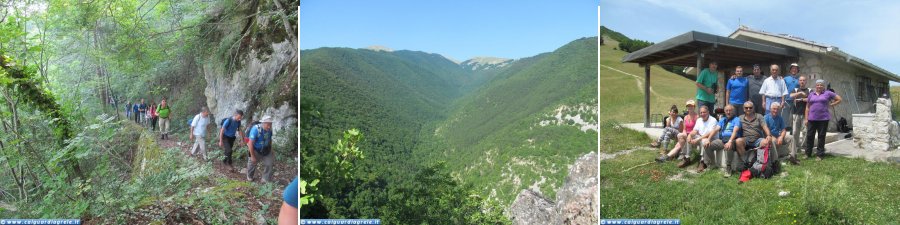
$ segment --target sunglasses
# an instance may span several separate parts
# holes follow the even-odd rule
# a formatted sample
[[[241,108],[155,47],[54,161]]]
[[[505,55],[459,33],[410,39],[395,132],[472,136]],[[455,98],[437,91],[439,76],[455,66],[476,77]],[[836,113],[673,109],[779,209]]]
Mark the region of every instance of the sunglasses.
[[[744,107],[744,109],[753,109],[753,107]]]

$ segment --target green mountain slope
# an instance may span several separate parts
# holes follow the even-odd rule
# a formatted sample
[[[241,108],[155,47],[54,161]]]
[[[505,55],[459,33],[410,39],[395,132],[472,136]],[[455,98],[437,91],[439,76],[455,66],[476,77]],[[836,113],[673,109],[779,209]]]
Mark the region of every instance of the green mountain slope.
[[[622,59],[627,53],[617,49],[618,42],[604,35],[604,45],[600,45],[600,121],[614,121],[622,123],[643,122],[644,74],[644,69],[635,63],[623,63]],[[696,89],[693,81],[654,65],[651,69],[651,114],[665,114],[672,104],[678,105],[679,110],[684,110],[684,104],[687,99],[693,99],[696,93]]]
[[[583,153],[596,150],[596,129],[597,51],[596,38],[584,38],[572,42],[552,52],[516,61],[501,71],[479,89],[458,100],[453,112],[446,121],[435,124],[434,130],[425,130],[422,139],[432,144],[419,146],[424,158],[433,161],[446,161],[456,176],[504,203],[510,203],[520,190],[534,186],[550,197],[554,196],[555,189],[560,186],[566,174],[566,166]]]

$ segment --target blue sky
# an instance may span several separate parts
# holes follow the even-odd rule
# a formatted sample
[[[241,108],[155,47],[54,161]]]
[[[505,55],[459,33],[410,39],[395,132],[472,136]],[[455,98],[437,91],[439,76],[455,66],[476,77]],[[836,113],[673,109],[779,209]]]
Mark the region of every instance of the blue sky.
[[[755,29],[779,34],[783,33],[834,46],[850,54],[870,62],[895,74],[900,74],[900,1],[777,1],[773,0],[745,1],[728,0],[722,1],[702,0],[688,1],[638,0],[602,0],[600,4],[600,24],[630,37],[655,42],[659,42],[691,30],[726,36],[735,31],[740,23]]]
[[[362,48],[375,45],[385,46],[395,50],[414,50],[440,54],[453,59],[461,61],[478,56],[490,56],[506,58],[522,58],[552,51],[578,38],[597,36],[597,0],[557,1],[513,1],[509,0],[493,1],[443,1],[433,0],[417,1],[413,0],[401,1],[394,0],[382,1],[301,1],[300,18],[300,49],[312,49],[322,47],[339,47]]]

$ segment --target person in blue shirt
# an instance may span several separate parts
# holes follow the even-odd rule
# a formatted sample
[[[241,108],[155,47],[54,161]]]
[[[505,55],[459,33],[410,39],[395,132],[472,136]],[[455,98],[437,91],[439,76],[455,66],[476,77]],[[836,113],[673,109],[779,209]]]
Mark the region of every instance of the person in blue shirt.
[[[793,91],[799,87],[799,67],[797,63],[792,63],[789,68],[789,74],[785,74],[784,77],[785,86],[789,93]],[[784,102],[782,105],[782,116],[785,120],[786,124],[792,124],[792,119],[791,115],[795,107],[794,104],[794,98],[789,94],[784,96]]]
[[[247,163],[247,180],[252,181],[258,163],[262,161],[263,169],[262,182],[270,182],[272,178],[274,165],[275,156],[272,150],[272,117],[267,115],[262,117],[259,124],[253,126],[250,130],[248,134],[249,141],[248,146],[250,154],[250,158]]]
[[[140,112],[139,114],[140,107],[139,109],[140,105],[137,103],[136,103],[132,105],[132,113],[135,123],[141,124],[140,123]]]
[[[799,165],[799,162],[796,158],[796,149],[793,145],[793,136],[787,135],[785,123],[780,113],[782,106],[777,103],[773,103],[770,110],[771,112],[764,117],[769,130],[770,135],[766,139],[767,142],[771,143],[775,151],[770,152],[778,153],[778,157],[773,157],[777,160],[785,153],[790,152],[788,160],[792,165]]]
[[[231,118],[227,118],[222,121],[220,131],[218,136],[219,136],[218,146],[223,147],[225,157],[222,162],[227,165],[233,169],[232,160],[233,147],[235,140],[242,140],[244,135],[240,129],[241,125],[241,121],[243,114],[243,110],[236,110],[235,114]],[[242,142],[239,142],[239,146]]]
[[[279,213],[278,224],[298,224],[298,178],[296,177],[285,189],[283,195],[283,203]]]
[[[734,71],[734,75],[727,81],[726,88],[726,99],[728,100],[728,104],[733,105],[735,111],[735,115],[743,115],[743,111],[742,107],[743,103],[748,100],[748,84],[749,82],[747,78],[743,76],[743,71],[741,66],[737,66]]]
[[[730,177],[732,172],[737,168],[732,168],[731,163],[735,151],[738,151],[739,155],[743,156],[743,149],[738,147],[737,139],[741,137],[741,123],[740,118],[734,114],[734,106],[730,105],[725,105],[725,118],[721,119],[714,130],[712,131],[718,134],[717,140],[711,142],[708,148],[704,149],[704,153],[705,161],[716,165],[717,166],[722,164],[720,163],[711,163],[715,162],[714,155],[716,151],[724,150],[726,157],[726,167],[720,169],[724,177]]]

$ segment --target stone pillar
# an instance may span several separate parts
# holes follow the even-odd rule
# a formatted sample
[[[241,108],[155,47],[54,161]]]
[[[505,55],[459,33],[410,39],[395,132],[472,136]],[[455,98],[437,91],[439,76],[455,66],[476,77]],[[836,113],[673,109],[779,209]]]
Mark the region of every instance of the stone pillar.
[[[891,111],[891,103],[889,99],[879,98],[875,104],[875,114],[855,114],[854,119],[860,118],[853,123],[853,134],[855,144],[861,148],[867,150],[873,150],[886,151],[898,148],[900,145],[900,127],[897,122],[892,120]]]

